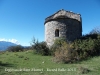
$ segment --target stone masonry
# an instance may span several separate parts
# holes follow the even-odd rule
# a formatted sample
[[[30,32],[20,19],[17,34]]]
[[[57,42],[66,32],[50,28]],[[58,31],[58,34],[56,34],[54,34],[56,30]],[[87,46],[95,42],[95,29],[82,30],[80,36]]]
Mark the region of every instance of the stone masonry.
[[[61,37],[66,39],[66,41],[71,42],[76,39],[82,36],[82,26],[81,15],[79,14],[68,11],[66,11],[62,9],[63,10],[60,10],[54,14],[46,18],[45,21],[44,26],[45,24],[45,40],[47,43],[47,44],[49,47],[53,45],[55,39],[57,38],[61,38]]]

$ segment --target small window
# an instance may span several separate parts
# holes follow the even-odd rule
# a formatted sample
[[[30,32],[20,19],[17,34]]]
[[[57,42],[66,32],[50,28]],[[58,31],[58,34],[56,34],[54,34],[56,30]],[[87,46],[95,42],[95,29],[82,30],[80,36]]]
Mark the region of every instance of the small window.
[[[55,32],[55,37],[59,37],[59,29],[56,29]]]

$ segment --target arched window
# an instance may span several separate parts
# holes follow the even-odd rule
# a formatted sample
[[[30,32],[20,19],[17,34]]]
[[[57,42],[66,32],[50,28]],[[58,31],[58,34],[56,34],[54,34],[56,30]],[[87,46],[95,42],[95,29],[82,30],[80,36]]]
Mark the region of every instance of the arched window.
[[[59,29],[56,29],[55,32],[55,37],[59,37]]]

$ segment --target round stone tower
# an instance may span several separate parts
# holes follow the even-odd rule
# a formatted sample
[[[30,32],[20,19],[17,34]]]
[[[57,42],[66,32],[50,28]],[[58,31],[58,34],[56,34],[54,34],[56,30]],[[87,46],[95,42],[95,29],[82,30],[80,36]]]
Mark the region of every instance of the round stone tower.
[[[46,18],[45,21],[44,26],[45,24],[45,40],[47,43],[47,44],[49,47],[53,45],[55,39],[58,38],[65,38],[66,40],[66,41],[70,42],[82,36],[82,24],[81,15],[76,13],[74,13],[70,11],[66,11],[62,9],[63,10],[60,10],[54,14]]]

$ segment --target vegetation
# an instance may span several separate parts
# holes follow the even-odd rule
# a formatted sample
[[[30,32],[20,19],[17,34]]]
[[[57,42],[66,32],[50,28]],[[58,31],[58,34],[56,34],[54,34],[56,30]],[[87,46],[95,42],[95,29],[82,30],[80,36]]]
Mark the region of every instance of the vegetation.
[[[59,38],[58,40],[57,38],[54,42],[54,44],[50,47],[50,51],[49,49],[51,55],[54,56],[55,55],[55,51],[65,43],[65,39],[63,38]]]
[[[55,40],[53,46],[49,48],[46,43],[47,42],[40,42],[34,38],[32,41],[32,45],[30,49],[30,47],[24,48],[21,46],[20,45],[16,46],[12,46],[7,49],[8,50],[4,52],[0,52],[0,75],[54,75],[52,74],[59,75],[100,75],[100,64],[97,62],[100,62],[100,33],[99,31],[94,29],[88,34],[84,35],[80,38],[70,43],[66,42],[65,39],[62,38],[58,39]],[[31,49],[33,50],[28,50]],[[65,63],[67,64],[62,64]]]
[[[88,37],[87,39],[79,39],[79,40],[75,40],[73,44],[73,48],[77,52],[78,57],[80,57],[80,59],[83,59],[87,57],[93,57],[94,56],[100,55],[100,38],[99,37],[100,35],[97,35],[97,38]],[[84,36],[86,38],[87,36]],[[94,35],[94,34],[93,34]],[[89,36],[89,35],[88,36]],[[91,36],[91,35],[90,35]]]
[[[97,28],[92,29],[89,34],[100,34],[100,27],[95,27]]]
[[[94,57],[85,61],[78,62],[73,64],[63,64],[59,63],[59,64],[52,62],[52,56],[43,56],[31,53],[34,51],[30,50],[29,51],[19,52],[6,52],[0,53],[0,75],[100,75],[100,64],[97,62],[100,62],[100,56],[98,57]],[[36,71],[35,69],[40,69],[40,71]],[[52,71],[49,70],[52,69]],[[60,70],[55,70],[58,69]]]
[[[8,47],[7,51],[16,52],[23,51],[24,48],[20,45],[16,45],[18,46],[12,46]]]
[[[35,54],[39,54],[45,56],[50,55],[49,51],[49,47],[48,49],[46,42],[37,42],[39,41],[34,38],[33,39],[32,42],[32,49],[33,49]]]
[[[55,52],[54,55],[55,53],[53,60],[54,61],[60,63],[72,63],[74,61],[73,50],[71,49],[71,45],[65,42],[64,43],[63,41],[62,46],[57,47]]]
[[[60,63],[58,62],[67,63],[76,63],[74,62],[85,60],[91,57],[98,56],[100,55],[100,36],[99,31],[93,30],[92,29],[91,33],[88,34],[83,36],[79,39],[78,39],[71,43],[68,43],[61,39],[59,39],[55,40],[53,47],[50,47],[52,48],[50,49],[55,52],[52,53],[54,54],[54,59],[52,60],[56,62]],[[53,50],[51,49],[53,48]]]
[[[48,48],[47,44],[45,43],[47,42],[37,42],[39,41],[34,38],[33,39],[32,44],[33,42],[32,47],[33,49],[35,54],[46,55],[46,56],[48,55],[52,55],[53,57],[53,61],[57,62],[58,63],[74,63],[80,61],[85,60],[91,57],[98,56],[100,55],[100,34],[99,30],[94,29],[88,34],[84,35],[80,38],[70,43],[68,41],[67,43],[65,39],[61,38],[55,40],[53,45],[51,46],[53,47]]]

